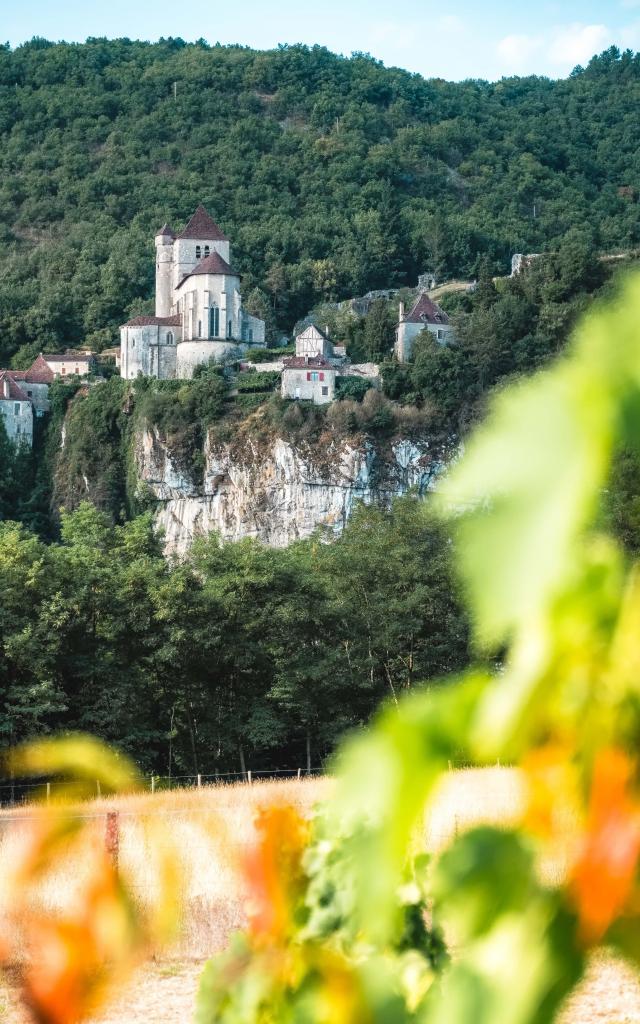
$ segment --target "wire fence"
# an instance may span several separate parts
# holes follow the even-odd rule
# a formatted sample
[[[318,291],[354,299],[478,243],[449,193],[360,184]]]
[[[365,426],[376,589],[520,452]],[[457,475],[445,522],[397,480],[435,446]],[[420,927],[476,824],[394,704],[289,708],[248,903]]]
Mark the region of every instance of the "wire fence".
[[[230,772],[198,773],[183,775],[172,775],[149,774],[142,778],[142,790],[138,789],[138,793],[145,790],[152,794],[177,790],[184,790],[241,784],[252,785],[257,782],[284,780],[302,780],[327,774],[324,766],[310,767],[263,769]],[[26,805],[47,803],[61,797],[82,800],[90,800],[104,796],[98,779],[94,785],[85,781],[72,782],[45,778],[31,782],[16,779],[0,784],[0,808],[12,808]],[[492,765],[481,765],[465,760],[448,760],[447,765],[449,772],[485,767],[510,767],[497,762]]]

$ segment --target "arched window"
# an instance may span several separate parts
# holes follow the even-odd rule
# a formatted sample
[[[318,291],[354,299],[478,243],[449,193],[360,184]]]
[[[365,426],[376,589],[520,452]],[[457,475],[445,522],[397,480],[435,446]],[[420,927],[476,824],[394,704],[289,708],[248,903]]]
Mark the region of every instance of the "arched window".
[[[197,245],[196,248],[196,259],[201,259],[201,246]]]
[[[210,337],[219,337],[219,308],[214,305],[209,309],[209,333]]]
[[[173,334],[170,330],[167,334],[167,342],[169,345],[173,344]]]
[[[227,337],[230,338],[232,337],[232,321],[228,321],[228,328]]]
[[[209,256],[210,254],[210,247],[207,245],[205,245],[204,250],[204,254],[205,258]]]

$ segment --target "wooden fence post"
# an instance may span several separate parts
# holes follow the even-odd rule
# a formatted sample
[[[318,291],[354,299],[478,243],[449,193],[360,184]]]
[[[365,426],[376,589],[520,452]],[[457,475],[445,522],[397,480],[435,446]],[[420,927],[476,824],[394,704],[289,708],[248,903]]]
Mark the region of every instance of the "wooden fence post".
[[[115,811],[108,811],[106,817],[105,846],[106,852],[110,859],[114,868],[118,867],[120,830],[119,829],[119,812]]]
[[[297,771],[297,779],[300,780],[301,778],[301,768],[298,768]]]
[[[201,788],[202,784],[202,777],[200,773],[197,776],[197,788]]]
[[[248,784],[251,785],[252,785],[252,773],[250,769],[247,773]]]

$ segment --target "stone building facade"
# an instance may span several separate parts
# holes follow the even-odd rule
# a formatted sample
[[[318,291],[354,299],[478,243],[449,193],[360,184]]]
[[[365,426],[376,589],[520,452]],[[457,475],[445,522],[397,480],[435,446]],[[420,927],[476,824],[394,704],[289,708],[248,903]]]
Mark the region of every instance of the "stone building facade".
[[[316,404],[325,404],[334,400],[336,383],[337,368],[321,355],[307,356],[294,356],[285,360],[281,380],[281,394],[283,398],[312,401]]]
[[[184,230],[176,236],[166,223],[156,235],[156,290],[155,315],[136,317],[121,326],[121,376],[131,379],[141,374],[162,379],[189,379],[198,365],[244,354],[253,347],[266,347],[264,321],[250,315],[243,307],[240,289],[240,277],[231,264],[230,242],[203,207],[199,206]]]
[[[33,404],[21,386],[14,378],[10,371],[0,371],[0,412],[8,438],[16,445],[27,445],[31,447],[33,443],[33,423],[34,417]]]
[[[87,376],[92,372],[95,366],[95,358],[92,352],[88,350],[67,350],[65,353],[57,354],[41,353],[40,357],[51,371],[54,377],[78,376],[82,377]]]
[[[404,304],[400,302],[399,311],[399,320],[396,330],[396,339],[394,349],[396,357],[400,362],[406,362],[411,358],[414,340],[422,331],[427,330],[434,336],[437,342],[444,345],[453,340],[454,332],[448,316],[426,293],[422,291],[409,313],[405,315]]]

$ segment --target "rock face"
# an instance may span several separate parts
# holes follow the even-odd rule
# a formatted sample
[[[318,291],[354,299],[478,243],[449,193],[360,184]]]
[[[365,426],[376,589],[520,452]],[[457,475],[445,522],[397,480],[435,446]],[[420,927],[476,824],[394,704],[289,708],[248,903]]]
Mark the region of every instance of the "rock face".
[[[392,497],[414,488],[422,494],[431,489],[442,466],[425,442],[398,440],[380,449],[369,441],[333,443],[319,461],[312,449],[300,449],[277,437],[266,448],[245,440],[240,452],[237,446],[215,445],[206,440],[203,485],[197,486],[176,466],[157,431],[144,430],[136,441],[136,462],[139,479],[151,491],[158,503],[156,526],[164,531],[167,554],[183,555],[195,538],[216,530],[225,541],[252,537],[277,548],[309,536],[321,525],[339,535],[357,501],[389,503]]]

